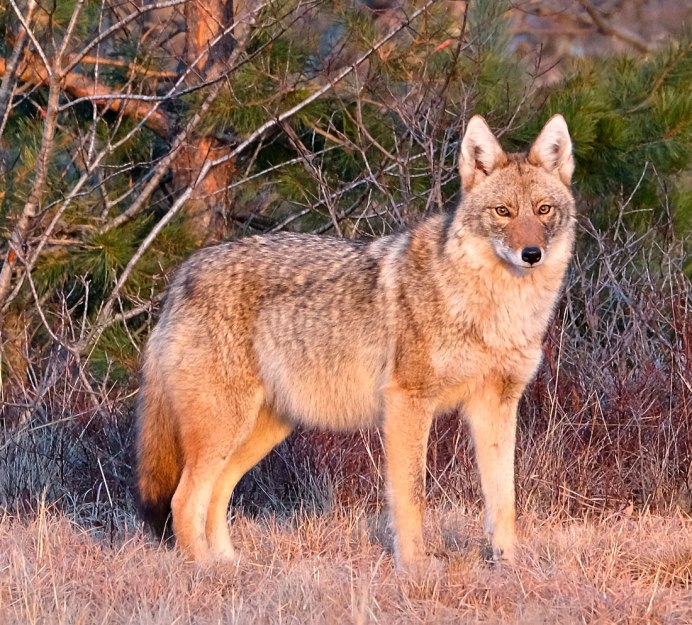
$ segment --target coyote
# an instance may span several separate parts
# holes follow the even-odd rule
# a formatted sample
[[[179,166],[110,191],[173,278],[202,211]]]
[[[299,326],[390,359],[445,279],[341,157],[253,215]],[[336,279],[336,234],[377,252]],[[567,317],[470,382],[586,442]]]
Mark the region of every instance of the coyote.
[[[426,448],[432,419],[457,407],[466,418],[473,441],[486,508],[486,528],[495,560],[512,559],[515,543],[514,458],[517,405],[541,360],[543,339],[574,247],[575,203],[569,187],[574,167],[571,141],[564,117],[555,114],[547,123],[527,153],[505,153],[482,116],[471,117],[461,143],[459,168],[464,199],[453,212],[428,217],[410,229],[375,240],[359,241],[291,233],[254,236],[198,250],[180,267],[170,285],[158,325],[154,328],[144,354],[137,420],[138,485],[143,517],[161,533],[172,511],[172,529],[180,548],[194,560],[238,558],[229,535],[227,512],[230,496],[239,479],[290,433],[295,424],[338,431],[380,426],[383,434],[388,500],[393,529],[395,565],[407,571],[440,564],[426,555],[422,533]]]

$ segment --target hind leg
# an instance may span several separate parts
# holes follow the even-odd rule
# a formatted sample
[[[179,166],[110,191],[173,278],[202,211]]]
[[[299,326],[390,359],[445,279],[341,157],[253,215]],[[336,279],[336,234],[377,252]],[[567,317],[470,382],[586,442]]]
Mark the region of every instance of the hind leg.
[[[209,556],[209,550],[204,530],[208,503],[211,498],[214,481],[216,477],[223,469],[223,458],[218,458],[217,462],[211,462],[211,458],[205,457],[200,457],[196,462],[186,462],[178,487],[171,502],[173,528],[177,546],[191,559],[197,561],[206,560]]]
[[[269,408],[263,406],[250,434],[230,455],[226,460],[222,470],[215,482],[206,519],[206,534],[211,558],[227,560],[237,560],[237,555],[232,546],[229,533],[227,514],[229,501],[234,488],[242,476],[259,462],[269,451],[286,438],[292,428],[289,422],[276,416]]]
[[[228,393],[217,393],[209,391],[189,404],[177,403],[177,408],[185,411],[186,418],[179,420],[180,428],[179,434],[184,460],[181,478],[171,503],[173,528],[177,543],[181,550],[194,560],[201,561],[209,558],[210,552],[205,530],[209,508],[216,483],[232,453],[237,450],[254,426],[262,401],[260,393],[233,398],[230,402]]]

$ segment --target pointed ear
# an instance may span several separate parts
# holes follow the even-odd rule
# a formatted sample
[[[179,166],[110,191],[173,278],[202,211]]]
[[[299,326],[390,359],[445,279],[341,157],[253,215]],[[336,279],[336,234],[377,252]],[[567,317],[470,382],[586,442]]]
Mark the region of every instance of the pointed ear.
[[[505,153],[483,117],[476,115],[469,120],[466,131],[462,140],[459,161],[459,169],[463,191],[468,192],[481,180],[499,166],[505,164],[507,160]]]
[[[529,154],[529,160],[532,164],[543,167],[548,172],[558,176],[565,185],[569,187],[574,169],[574,161],[572,153],[572,144],[566,121],[562,115],[556,114],[551,117],[542,130],[531,147]]]

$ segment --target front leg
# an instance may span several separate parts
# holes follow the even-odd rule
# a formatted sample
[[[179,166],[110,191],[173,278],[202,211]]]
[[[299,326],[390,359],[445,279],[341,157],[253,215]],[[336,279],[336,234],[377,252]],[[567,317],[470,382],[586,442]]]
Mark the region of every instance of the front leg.
[[[477,389],[465,406],[466,414],[472,435],[485,503],[486,531],[492,546],[494,560],[513,560],[515,541],[515,507],[514,462],[518,400],[521,393],[521,389],[511,388],[506,383],[496,385],[486,384]]]
[[[416,398],[403,389],[397,388],[387,393],[385,414],[383,427],[388,501],[394,534],[394,549],[397,568],[413,573],[423,573],[434,564],[433,559],[426,557],[422,529],[425,500],[425,484],[427,444],[433,413],[429,402]]]

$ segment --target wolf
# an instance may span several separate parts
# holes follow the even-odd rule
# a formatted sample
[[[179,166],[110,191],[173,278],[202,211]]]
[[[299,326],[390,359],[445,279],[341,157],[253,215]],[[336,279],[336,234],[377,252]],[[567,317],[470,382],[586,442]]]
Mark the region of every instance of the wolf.
[[[450,213],[430,216],[406,231],[367,241],[289,233],[253,236],[199,250],[183,263],[170,283],[160,317],[144,351],[137,411],[137,482],[143,518],[161,533],[171,512],[176,543],[192,560],[235,560],[238,556],[229,535],[227,512],[232,492],[240,478],[298,425],[336,431],[380,426],[383,436],[386,484],[397,568],[415,572],[437,564],[424,550],[423,527],[427,440],[434,417],[457,408],[466,420],[472,437],[485,505],[485,526],[495,560],[512,560],[515,548],[514,452],[518,401],[542,359],[542,344],[574,249],[575,203],[570,188],[574,165],[571,140],[565,120],[559,113],[548,120],[527,153],[506,153],[484,119],[477,115],[469,120],[460,147],[461,202]]]

